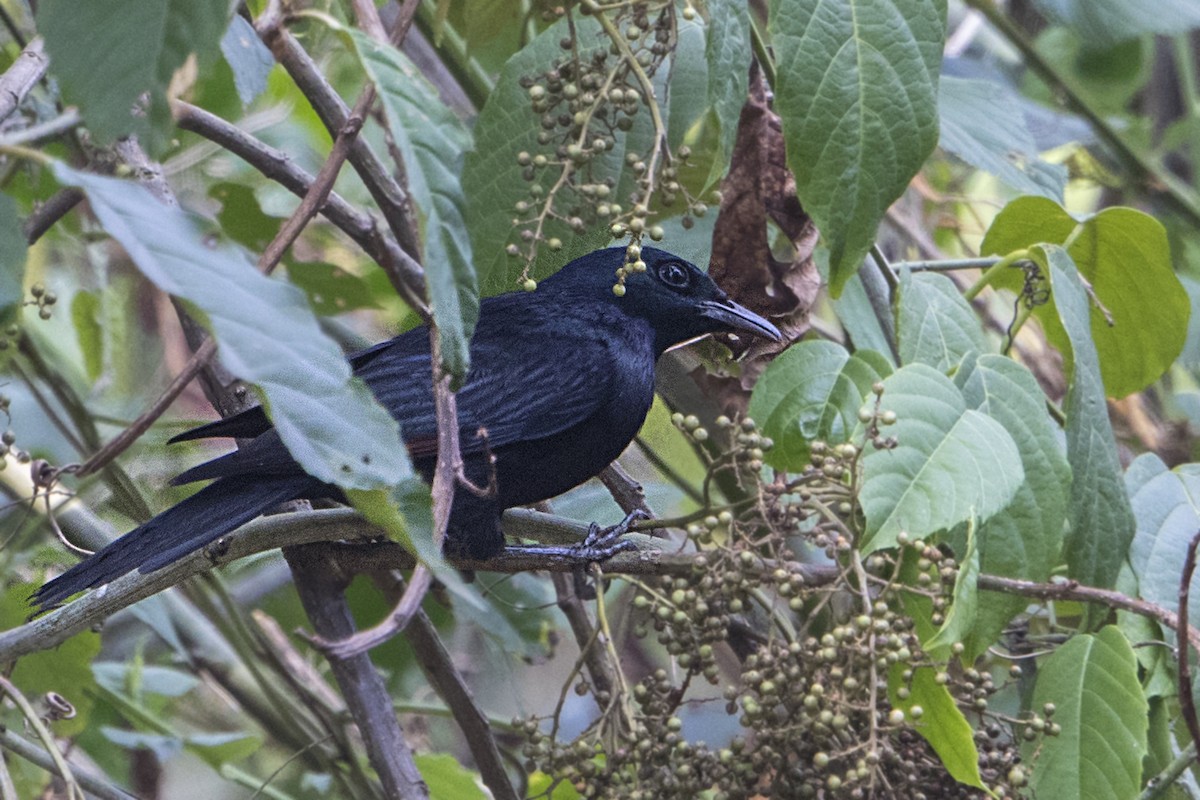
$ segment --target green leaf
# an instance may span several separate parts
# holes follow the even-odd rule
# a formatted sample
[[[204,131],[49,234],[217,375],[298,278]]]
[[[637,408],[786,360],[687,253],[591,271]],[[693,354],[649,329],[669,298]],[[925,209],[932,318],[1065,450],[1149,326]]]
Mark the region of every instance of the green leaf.
[[[520,86],[521,76],[542,76],[563,53],[559,41],[571,32],[564,18],[549,27],[508,60],[474,127],[475,149],[466,155],[461,183],[468,202],[465,214],[482,294],[489,295],[516,289],[524,260],[507,256],[504,250],[514,231],[512,210],[519,200],[538,206],[529,193],[533,184],[548,193],[562,173],[554,167],[541,170],[533,183],[525,181],[517,157],[520,152],[544,153],[554,161],[553,150],[538,143],[540,116],[532,112],[528,91]],[[618,178],[610,197],[624,205],[634,187],[633,171],[624,169],[626,152],[647,152],[654,135],[649,113],[635,115],[631,132],[614,131],[612,148],[590,162],[594,178]],[[562,220],[548,219],[543,230],[544,238],[559,237],[565,245],[560,252],[541,246],[530,274],[539,281],[570,261],[572,256],[601,247],[611,240],[604,225],[593,225],[583,234],[576,234]],[[582,17],[573,21],[581,59],[590,59],[597,50],[607,52],[609,40],[593,17]],[[671,69],[663,66],[659,86]]]
[[[1057,706],[1053,721],[1061,726],[1061,735],[1041,739],[1032,777],[1032,786],[1037,796],[1065,800],[1124,800],[1137,796],[1141,786],[1142,758],[1147,749],[1147,721],[1148,705],[1138,683],[1136,661],[1129,643],[1115,626],[1106,626],[1094,635],[1080,634],[1071,638],[1040,665],[1032,705],[1036,711],[1049,701]],[[1026,747],[1026,757],[1031,756],[1034,746]]]
[[[27,251],[26,238],[22,229],[17,207],[15,201],[7,195],[0,193],[0,323],[6,324],[12,322],[16,317],[18,308],[23,299],[23,285]]]
[[[432,524],[422,526],[415,537],[401,509],[417,507],[417,501],[409,495],[419,493],[427,503],[429,488],[413,478],[398,485],[390,492],[382,490],[346,490],[346,495],[353,507],[368,521],[386,532],[389,536],[415,555],[456,599],[477,612],[487,607],[479,595],[467,588],[461,575],[447,564],[440,549],[435,546],[432,536]]]
[[[1106,394],[1117,398],[1141,390],[1156,380],[1178,357],[1185,343],[1190,307],[1187,293],[1173,271],[1165,228],[1158,221],[1134,209],[1114,207],[1078,222],[1057,204],[1044,198],[1022,197],[1008,204],[992,223],[980,249],[985,254],[1005,254],[1037,244],[1062,244],[1075,234],[1067,252],[1099,301],[1111,314],[1111,326],[1102,309],[1089,300],[1089,330],[1098,353]],[[1071,339],[1064,329],[1053,301],[1034,310],[1050,341],[1066,355],[1071,351]],[[1015,268],[999,278],[995,286],[1020,291],[1024,275]]]
[[[919,667],[913,671],[909,697],[901,699],[898,690],[905,686],[903,675],[905,665],[895,664],[889,669],[888,682],[889,701],[893,707],[903,710],[914,728],[933,748],[951,776],[960,783],[987,790],[979,771],[979,759],[971,726],[960,710],[946,686],[937,682],[937,670],[927,666]],[[912,720],[912,708],[919,705],[923,712],[918,720]]]
[[[422,778],[428,786],[431,800],[487,800],[491,795],[481,788],[478,775],[466,769],[450,754],[417,754],[414,759]]]
[[[60,183],[82,187],[102,227],[121,244],[140,270],[164,291],[191,302],[205,313],[220,346],[220,357],[229,370],[261,388],[274,425],[294,458],[315,478],[347,488],[371,488],[394,485],[412,473],[396,422],[374,399],[365,385],[352,378],[349,366],[336,345],[320,331],[302,292],[294,286],[262,275],[243,251],[231,245],[209,242],[190,217],[179,208],[162,205],[143,187],[133,183],[76,171],[56,161],[51,166]]]
[[[73,0],[45,0],[37,4],[37,30],[44,36],[54,75],[60,80],[65,101],[78,105],[92,135],[106,144],[126,134],[138,133],[154,154],[167,142],[172,125],[165,92],[174,73],[193,52],[197,54],[202,65],[211,63],[231,15],[229,0],[90,0],[82,4]],[[142,94],[148,92],[148,107],[139,100]],[[144,106],[144,113],[133,114],[134,106]]]
[[[770,4],[770,29],[777,67],[775,107],[782,120],[789,167],[795,175],[798,196],[819,227],[830,249],[831,289],[837,296],[851,274],[856,272],[875,239],[877,227],[889,205],[898,198],[938,143],[937,89],[945,27],[945,0],[775,0]]]
[[[899,354],[903,364],[924,363],[944,373],[958,364],[970,352],[983,353],[987,348],[979,319],[954,283],[948,277],[934,273],[919,273],[915,275],[908,269],[902,269],[896,303],[896,323]]]
[[[1088,317],[1090,304],[1081,279],[1066,251],[1056,246],[1039,246],[1031,249],[1031,255],[1050,279],[1058,315],[1070,343],[1073,360],[1069,389],[1065,404],[1067,457],[1073,471],[1068,517],[1069,530],[1063,546],[1070,576],[1086,584],[1102,587],[1112,586],[1134,534],[1134,520],[1122,478],[1117,449],[1108,414],[1096,348],[1091,337]]]
[[[135,671],[138,690],[134,696],[150,694],[174,698],[183,696],[199,685],[200,679],[191,673],[169,667],[114,661],[97,661],[91,665],[93,676],[99,685],[112,692],[122,694],[134,694],[131,682]]]
[[[249,22],[239,15],[234,14],[220,44],[220,48],[223,56],[232,71],[236,89],[243,106],[247,106],[266,90],[268,75],[275,62],[270,52],[262,42]]]
[[[934,637],[924,644],[925,649],[939,660],[948,658],[951,646],[964,640],[976,622],[979,608],[977,583],[980,571],[980,554],[977,546],[976,525],[973,518],[966,524],[966,544],[959,562],[959,570],[954,583],[951,605],[945,616],[945,621]],[[964,663],[973,663],[972,659],[967,658],[964,653]]]
[[[863,546],[865,553],[892,546],[902,531],[916,539],[949,529],[974,515],[983,522],[1007,506],[1025,477],[1019,454],[1011,437],[998,422],[977,411],[969,410],[959,389],[942,374],[923,364],[905,366],[885,380],[881,408],[896,413],[898,421],[880,432],[897,440],[895,449],[877,449],[868,443],[861,461],[863,471],[860,498],[867,525]]]
[[[1082,39],[1100,44],[1112,44],[1150,33],[1168,35],[1181,34],[1200,26],[1200,6],[1191,0],[1156,0],[1151,7],[1125,0],[1034,0],[1034,5],[1051,18],[1071,27]]]
[[[104,334],[99,317],[101,311],[99,297],[93,292],[81,290],[72,298],[70,309],[72,321],[84,363],[85,371],[89,380],[95,383],[103,370]]]
[[[991,174],[1023,194],[1038,195],[1061,201],[1067,176],[1066,167],[1041,161],[1032,135],[1027,127],[1023,111],[1012,91],[995,81],[944,76],[940,80],[939,103],[941,126],[939,143],[941,148],[975,167]]]
[[[1125,482],[1137,527],[1129,551],[1129,562],[1138,583],[1138,593],[1144,599],[1172,611],[1178,611],[1178,595],[1182,569],[1191,539],[1200,528],[1200,474],[1192,464],[1172,471],[1152,452],[1138,457],[1125,473]],[[1200,619],[1200,574],[1193,579],[1189,600],[1189,615],[1194,619]]]
[[[986,414],[1006,429],[1017,447],[1026,477],[1006,509],[980,525],[977,536],[981,572],[1036,581],[1046,581],[1057,564],[1067,512],[1071,475],[1058,432],[1045,407],[1045,398],[1033,375],[1024,366],[994,353],[966,362],[955,377],[968,407]],[[994,643],[1011,618],[1027,606],[1027,599],[990,592],[983,594],[974,622],[964,639],[964,658],[968,663]],[[951,535],[960,558],[969,546]]]
[[[741,111],[747,95],[749,80],[749,65],[751,53],[749,8],[747,4],[738,0],[708,0],[706,7],[708,11],[707,41],[705,51],[708,66],[707,99],[718,124],[721,174],[727,166],[731,155]]]
[[[820,440],[833,444],[847,441],[858,424],[858,412],[873,384],[891,372],[891,367],[883,357],[872,351],[864,351],[851,355],[838,345],[827,341],[816,340],[797,343],[771,362],[757,382],[751,396],[749,415],[756,420],[764,434],[774,440],[774,447],[765,453],[765,460],[775,468],[798,472],[808,465],[812,440]]]
[[[464,154],[471,148],[471,134],[464,124],[441,100],[436,90],[406,56],[390,45],[378,42],[359,30],[344,28],[365,71],[375,84],[394,139],[404,159],[410,192],[422,217],[423,262],[428,289],[437,326],[443,367],[459,382],[465,378],[469,364],[469,344],[479,312],[479,295],[468,227],[464,219],[466,201],[461,180]]]
[[[54,692],[62,696],[75,707],[76,717],[53,723],[51,727],[57,736],[70,737],[83,731],[88,727],[95,702],[95,681],[89,666],[100,650],[100,636],[94,631],[84,631],[73,636],[51,650],[45,650],[29,654],[18,659],[9,677],[18,690],[33,701],[48,692]],[[0,600],[0,629],[7,630],[18,627],[26,621],[29,611],[27,598],[36,585],[19,582],[9,587]]]

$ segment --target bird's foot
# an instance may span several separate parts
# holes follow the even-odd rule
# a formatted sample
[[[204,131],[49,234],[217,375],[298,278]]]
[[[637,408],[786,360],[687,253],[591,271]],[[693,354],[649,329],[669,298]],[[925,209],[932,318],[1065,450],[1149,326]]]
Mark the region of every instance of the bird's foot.
[[[603,561],[621,552],[636,549],[636,543],[623,538],[637,521],[650,518],[648,514],[636,508],[618,524],[603,528],[596,523],[592,523],[587,534],[581,543],[569,545],[518,545],[505,547],[505,553],[515,556],[526,555],[548,556],[565,559],[580,565]]]
[[[633,509],[621,522],[609,527],[603,528],[594,522],[590,525],[588,534],[580,544],[573,546],[580,558],[589,562],[605,560],[620,552],[636,548],[633,542],[623,538],[636,522],[649,518],[649,514],[639,509]]]

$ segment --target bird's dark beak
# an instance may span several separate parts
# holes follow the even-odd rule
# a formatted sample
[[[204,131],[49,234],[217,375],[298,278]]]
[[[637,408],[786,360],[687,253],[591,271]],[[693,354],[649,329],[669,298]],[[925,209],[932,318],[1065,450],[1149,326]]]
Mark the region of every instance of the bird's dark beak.
[[[701,303],[701,315],[734,332],[747,332],[776,341],[782,341],[783,337],[779,330],[764,318],[729,299],[721,301],[711,300]]]

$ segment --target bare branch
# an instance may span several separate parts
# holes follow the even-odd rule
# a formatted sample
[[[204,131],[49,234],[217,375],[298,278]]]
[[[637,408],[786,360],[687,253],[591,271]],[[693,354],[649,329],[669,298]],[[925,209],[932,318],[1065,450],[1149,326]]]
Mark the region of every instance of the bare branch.
[[[368,654],[364,653],[345,659],[330,659],[331,669],[353,718],[362,733],[369,760],[379,777],[387,797],[396,800],[424,800],[429,797],[428,789],[421,777],[392,707],[387,687]],[[344,592],[350,577],[331,569],[319,554],[304,547],[288,547],[283,552],[296,579],[296,588],[305,611],[318,635],[329,640],[343,640],[355,634],[355,624]]]
[[[15,111],[23,100],[45,73],[49,64],[49,59],[45,53],[43,40],[39,37],[30,42],[23,50],[7,71],[0,75],[0,121],[4,120]]]

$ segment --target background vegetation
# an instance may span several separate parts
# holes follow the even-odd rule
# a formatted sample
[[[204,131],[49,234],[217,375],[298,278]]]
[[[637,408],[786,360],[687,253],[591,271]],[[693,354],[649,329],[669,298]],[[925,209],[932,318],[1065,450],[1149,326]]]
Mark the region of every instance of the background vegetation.
[[[0,331],[3,492],[0,618],[0,797],[757,797],[1198,797],[1193,666],[1200,606],[1191,588],[1200,511],[1195,432],[1200,424],[1200,198],[1200,7],[1189,0],[813,0],[578,3],[158,0],[0,0]],[[538,573],[538,560],[504,560],[465,585],[432,545],[447,497],[416,481],[388,417],[350,377],[340,354],[422,322],[435,323],[442,396],[464,375],[479,296],[530,289],[575,255],[615,242],[636,270],[639,247],[658,243],[704,266],[736,299],[775,320],[790,347],[706,341],[663,358],[658,402],[622,465],[541,510],[511,513],[512,535],[560,539],[643,506],[666,532],[588,576]],[[303,509],[267,518],[160,573],[130,576],[31,622],[25,597],[48,576],[191,491],[167,485],[174,473],[213,454],[208,445],[163,446],[185,426],[262,401],[305,468],[348,489],[358,509]],[[397,600],[410,616],[405,632],[368,654],[325,656],[331,642],[388,617]],[[373,453],[370,465],[341,470],[348,449]]]

